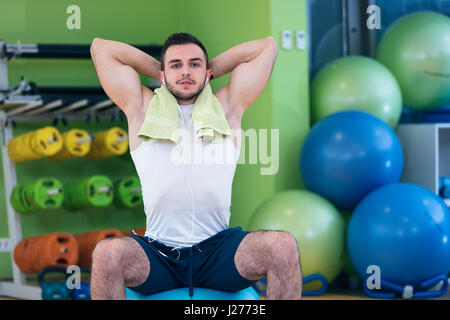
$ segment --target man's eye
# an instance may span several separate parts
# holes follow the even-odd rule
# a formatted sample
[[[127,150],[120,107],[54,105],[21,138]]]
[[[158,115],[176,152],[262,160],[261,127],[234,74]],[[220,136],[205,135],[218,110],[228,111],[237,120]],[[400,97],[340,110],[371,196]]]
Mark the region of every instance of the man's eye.
[[[197,63],[194,63],[191,65],[196,67],[200,65]]]
[[[171,66],[173,67],[171,68],[175,68],[175,67],[179,66],[179,64],[175,64]]]

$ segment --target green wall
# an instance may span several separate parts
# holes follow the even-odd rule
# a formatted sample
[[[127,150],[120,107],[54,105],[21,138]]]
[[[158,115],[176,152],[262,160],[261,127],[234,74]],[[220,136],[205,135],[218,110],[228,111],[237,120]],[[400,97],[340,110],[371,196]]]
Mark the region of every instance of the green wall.
[[[308,53],[307,46],[304,51],[279,49],[276,67],[272,75],[273,91],[272,105],[273,111],[273,128],[280,128],[280,171],[276,178],[275,190],[279,191],[294,188],[305,188],[301,179],[298,162],[299,154],[304,139],[309,130],[310,123],[309,106],[309,92]],[[297,30],[307,31],[307,1],[287,0],[283,1],[271,0],[272,33],[276,38],[278,43],[281,44],[281,31],[285,29],[292,30],[294,36]]]
[[[249,0],[241,1],[237,0],[223,1],[199,0],[181,1],[181,30],[195,34],[204,44],[211,59],[231,47],[240,43],[272,35],[280,46],[270,81],[260,96],[244,115],[242,122],[242,129],[269,130],[268,141],[270,141],[270,129],[279,129],[279,167],[276,175],[261,175],[261,169],[269,166],[259,162],[255,164],[250,164],[248,142],[246,144],[246,153],[242,148],[240,162],[236,171],[233,187],[230,225],[245,227],[251,215],[260,203],[278,191],[294,188],[303,188],[298,166],[298,157],[302,141],[309,129],[308,60],[307,51],[289,50],[282,49],[280,40],[283,29],[306,31],[306,0]],[[212,82],[213,90],[218,89],[228,81],[229,74]],[[215,27],[210,27],[213,20]]]
[[[49,0],[30,1],[26,0],[0,0],[0,12],[7,12],[0,21],[0,38],[9,43],[17,43],[18,39],[22,43],[51,43],[88,44],[96,37],[104,38],[134,44],[146,45],[151,43],[162,44],[168,35],[180,29],[178,5],[178,0],[157,1],[153,0],[127,0],[125,4],[118,6],[107,0],[61,0],[57,1]],[[91,60],[65,59],[20,59],[8,62],[10,85],[17,85],[22,75],[42,86],[50,85],[71,86],[81,86],[100,85]],[[70,15],[66,13],[67,7],[74,4],[78,5],[81,10],[81,29],[69,30],[66,25],[66,20]],[[144,83],[148,82],[147,77],[141,77]],[[169,19],[165,17],[174,17]]]
[[[303,188],[298,168],[298,156],[302,141],[309,129],[308,82],[307,50],[282,50],[280,42],[281,30],[306,30],[306,0],[234,0],[224,1],[216,0],[166,1],[144,0],[129,0],[118,6],[113,6],[107,0],[14,1],[0,0],[0,11],[9,13],[0,22],[0,38],[12,44],[19,40],[23,43],[73,43],[88,44],[95,36],[133,44],[162,44],[169,35],[175,32],[191,32],[205,44],[211,59],[231,47],[240,43],[273,35],[279,44],[278,56],[271,78],[262,94],[244,115],[242,126],[244,131],[250,128],[261,129],[279,129],[280,148],[278,170],[276,175],[261,175],[261,169],[269,166],[261,163],[249,164],[248,145],[242,151],[233,186],[230,226],[246,226],[251,214],[260,203],[275,193],[289,188]],[[146,225],[143,208],[125,211],[113,208],[75,213],[61,209],[54,212],[44,212],[21,218],[23,235],[28,236],[57,231],[76,233],[91,230],[115,227],[122,230]],[[98,80],[91,60],[70,60],[20,59],[8,63],[10,86],[17,86],[22,75],[42,86],[99,86]],[[44,159],[17,165],[18,183],[27,182],[44,175],[52,175],[64,181],[75,179],[81,170],[83,177],[100,172],[114,179],[135,172],[134,164],[119,158],[106,160],[90,161],[82,159],[72,159],[53,165],[51,161]],[[66,8],[74,3],[81,8],[81,30],[68,30],[66,26]],[[69,126],[84,128],[90,132],[95,132],[117,125],[126,129],[126,121],[116,122],[103,121],[102,123],[71,122]],[[3,186],[0,182],[0,238],[8,237]],[[10,253],[2,253],[0,257],[0,277],[11,277]],[[51,123],[21,123],[14,131],[14,136]],[[229,74],[211,82],[214,91],[228,82]],[[148,85],[148,77],[141,76],[143,83]],[[59,126],[61,132],[69,129]]]

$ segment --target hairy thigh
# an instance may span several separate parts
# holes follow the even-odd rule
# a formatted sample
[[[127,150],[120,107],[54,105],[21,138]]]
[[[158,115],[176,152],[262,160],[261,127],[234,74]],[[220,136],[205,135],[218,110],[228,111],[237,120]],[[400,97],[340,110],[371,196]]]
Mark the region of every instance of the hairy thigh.
[[[239,246],[235,255],[234,260],[238,272],[245,278],[252,281],[261,279],[261,278],[265,277],[267,272],[273,265],[277,255],[276,250],[276,244],[286,238],[287,233],[280,231],[262,230],[252,232],[244,237]]]
[[[150,271],[150,262],[145,252],[138,242],[129,237],[115,237],[105,239],[99,242],[96,247],[93,254],[93,271],[100,272],[103,270],[108,271],[112,273],[116,272],[120,272],[125,281],[125,285],[132,287],[140,285],[148,278]]]

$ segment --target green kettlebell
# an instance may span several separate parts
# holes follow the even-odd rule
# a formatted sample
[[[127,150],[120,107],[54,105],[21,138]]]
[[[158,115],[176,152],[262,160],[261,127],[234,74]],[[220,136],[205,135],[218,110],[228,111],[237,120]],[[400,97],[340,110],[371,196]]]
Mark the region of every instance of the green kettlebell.
[[[38,276],[38,280],[39,284],[42,289],[42,300],[70,300],[70,291],[66,284],[66,268],[58,266],[50,266],[44,268],[39,271]],[[64,274],[64,282],[59,281],[45,282],[44,276],[51,272],[60,272]]]

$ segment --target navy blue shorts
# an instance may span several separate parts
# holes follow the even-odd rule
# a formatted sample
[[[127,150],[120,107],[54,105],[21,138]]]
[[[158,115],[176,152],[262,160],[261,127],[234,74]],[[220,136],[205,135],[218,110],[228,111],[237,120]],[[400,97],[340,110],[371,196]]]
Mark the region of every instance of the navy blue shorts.
[[[238,272],[234,262],[234,257],[239,245],[244,237],[251,232],[243,231],[241,227],[237,227],[224,230],[207,239],[191,247],[175,250],[171,247],[150,238],[133,235],[128,236],[137,241],[142,247],[147,255],[150,262],[150,272],[146,282],[136,287],[127,287],[143,295],[149,295],[160,292],[183,287],[190,287],[189,293],[192,297],[194,287],[199,287],[231,292],[242,290],[252,285],[256,281],[250,281],[242,277]]]

